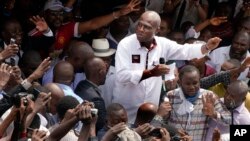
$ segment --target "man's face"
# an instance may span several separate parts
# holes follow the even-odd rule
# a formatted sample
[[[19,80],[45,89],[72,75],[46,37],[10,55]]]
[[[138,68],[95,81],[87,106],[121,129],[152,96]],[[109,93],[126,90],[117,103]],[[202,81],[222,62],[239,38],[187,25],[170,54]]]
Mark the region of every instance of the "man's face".
[[[249,38],[245,36],[236,36],[233,40],[230,51],[230,57],[233,58],[240,60],[242,59],[242,55],[243,57],[247,52],[247,51],[249,48]]]
[[[194,96],[198,91],[200,87],[200,80],[199,80],[200,78],[199,74],[195,71],[191,72],[187,72],[183,74],[182,78],[180,78],[180,85],[185,95],[190,96]]]
[[[105,63],[107,71],[108,71],[112,61],[112,56],[107,56],[109,57],[101,57],[101,58]]]
[[[213,37],[211,32],[208,30],[204,31],[206,32],[201,32],[200,37],[199,35],[199,39],[206,42],[211,38]]]
[[[242,99],[238,93],[234,91],[230,85],[227,87],[227,88],[226,92],[224,96],[224,103],[228,109],[233,109],[237,107],[241,104],[243,100]]]
[[[49,26],[51,26],[57,29],[57,28],[61,26],[63,22],[63,9],[59,10],[47,10],[46,13],[46,21],[48,22]]]
[[[241,23],[238,28],[238,32],[239,31],[247,32],[250,36],[250,21],[242,23]]]
[[[118,110],[120,111],[113,112],[112,116],[110,116],[107,122],[108,126],[112,127],[117,124],[122,122],[127,123],[128,119],[126,111],[122,110]]]
[[[159,36],[166,37],[167,35],[170,31],[169,26],[167,22],[168,21],[162,20],[160,25],[160,29],[157,35]]]
[[[141,42],[147,42],[153,39],[153,37],[156,33],[157,29],[156,25],[154,25],[152,20],[146,15],[144,15],[146,14],[142,15],[136,27],[136,31],[137,39]]]
[[[98,73],[99,73],[99,77],[98,77],[100,81],[100,85],[103,85],[105,83],[107,71],[106,63],[103,62],[100,66],[100,69]]]
[[[23,32],[21,26],[18,22],[10,22],[9,24],[5,26],[5,28],[3,32],[4,41],[8,44],[10,43],[10,39],[12,38],[16,40],[15,42],[17,45],[21,45],[23,36]]]

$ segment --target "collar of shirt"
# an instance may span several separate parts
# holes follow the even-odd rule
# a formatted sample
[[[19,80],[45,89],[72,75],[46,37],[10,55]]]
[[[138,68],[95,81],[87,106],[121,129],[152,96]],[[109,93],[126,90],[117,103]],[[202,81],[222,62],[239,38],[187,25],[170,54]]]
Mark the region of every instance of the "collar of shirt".
[[[147,48],[145,44],[146,43],[140,42],[140,46],[143,47],[145,47],[149,50],[147,51],[150,51],[156,47],[157,45],[155,38],[154,38],[151,43],[149,48]]]
[[[244,101],[241,105],[234,109],[234,112],[241,113],[242,113],[243,110],[245,106],[245,102]]]
[[[100,90],[97,85],[90,81],[91,80],[86,79],[86,81],[93,85],[96,89]]]

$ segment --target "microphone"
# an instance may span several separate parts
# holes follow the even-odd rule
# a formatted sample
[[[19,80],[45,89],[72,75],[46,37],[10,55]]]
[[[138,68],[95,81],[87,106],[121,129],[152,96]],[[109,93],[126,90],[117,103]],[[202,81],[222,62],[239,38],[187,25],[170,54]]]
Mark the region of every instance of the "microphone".
[[[166,92],[165,79],[165,74],[163,74],[162,77],[162,83],[163,91]],[[160,65],[161,64],[165,64],[165,60],[162,56],[159,60]]]
[[[161,64],[165,64],[165,60],[162,56],[159,60],[160,65]],[[162,75],[162,80],[165,80],[165,75]]]

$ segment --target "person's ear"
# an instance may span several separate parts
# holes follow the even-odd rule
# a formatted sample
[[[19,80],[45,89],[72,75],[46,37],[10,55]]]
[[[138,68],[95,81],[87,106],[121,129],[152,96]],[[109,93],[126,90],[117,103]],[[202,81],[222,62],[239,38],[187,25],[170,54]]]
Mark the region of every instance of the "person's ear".
[[[160,27],[159,25],[156,29],[156,30],[155,34],[159,33],[160,29]]]

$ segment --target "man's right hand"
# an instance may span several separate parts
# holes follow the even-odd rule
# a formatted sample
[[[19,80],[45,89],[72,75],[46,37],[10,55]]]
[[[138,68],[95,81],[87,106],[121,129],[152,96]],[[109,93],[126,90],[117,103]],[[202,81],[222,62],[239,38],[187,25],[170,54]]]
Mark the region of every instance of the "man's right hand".
[[[160,65],[156,65],[152,70],[150,70],[153,76],[159,76],[164,75],[169,73],[170,69],[167,65],[163,64],[158,64]]]
[[[9,81],[12,70],[12,67],[4,63],[3,62],[0,66],[0,79],[1,77],[0,82],[0,90],[2,90],[8,82]]]
[[[216,26],[218,26],[223,23],[227,22],[227,17],[214,17],[209,20],[211,24],[211,25]]]
[[[128,4],[120,10],[118,12],[119,15],[117,15],[118,17],[129,14],[130,13],[134,11],[138,11],[139,10],[138,5],[142,2],[139,0],[132,0],[128,3],[130,4]]]
[[[162,102],[159,107],[157,113],[157,115],[162,116],[160,117],[164,117],[163,118],[168,116],[170,111],[172,110],[172,106],[171,106],[170,102]]]
[[[135,127],[135,132],[136,132],[143,138],[147,137],[149,133],[153,130],[154,127],[148,123],[144,123],[146,124],[139,125],[136,129]]]
[[[43,60],[43,61],[38,67],[27,79],[29,82],[33,82],[33,81],[38,79],[42,77],[43,75],[50,67],[51,62],[49,57],[47,57],[47,58]]]
[[[48,24],[47,23],[44,18],[37,15],[38,16],[34,16],[30,18],[30,21],[34,24],[36,25],[36,29],[41,32],[45,32],[49,30]]]
[[[19,48],[16,44],[10,45],[10,44],[1,52],[0,53],[0,61],[1,61],[8,58],[17,54],[19,50]]]

